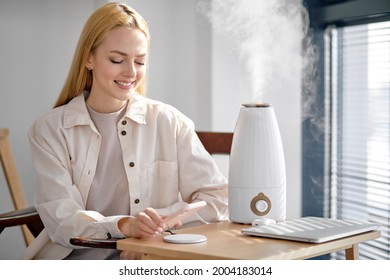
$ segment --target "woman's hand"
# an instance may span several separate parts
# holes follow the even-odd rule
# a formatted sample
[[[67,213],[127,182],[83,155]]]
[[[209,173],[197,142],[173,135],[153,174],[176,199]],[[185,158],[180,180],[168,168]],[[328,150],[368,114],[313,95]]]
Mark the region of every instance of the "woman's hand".
[[[129,217],[123,218],[118,221],[118,226],[123,234],[129,237],[154,237],[160,233],[164,231],[165,226],[161,218],[158,214],[155,209],[151,208],[146,208],[144,211],[140,212],[134,217]]]

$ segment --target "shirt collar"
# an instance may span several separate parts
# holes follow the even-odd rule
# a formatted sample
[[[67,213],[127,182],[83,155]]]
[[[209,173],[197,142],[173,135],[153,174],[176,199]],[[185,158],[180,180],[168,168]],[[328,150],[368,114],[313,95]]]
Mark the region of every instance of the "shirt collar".
[[[139,124],[146,124],[146,111],[147,105],[146,98],[142,96],[137,93],[133,93],[127,106],[125,116]]]
[[[65,128],[68,128],[79,125],[89,125],[92,127],[94,127],[93,123],[88,112],[85,101],[89,93],[85,91],[81,94],[73,98],[66,106],[64,116],[64,124]],[[142,96],[137,93],[133,93],[127,106],[125,117],[130,119],[139,124],[146,124],[146,98]]]

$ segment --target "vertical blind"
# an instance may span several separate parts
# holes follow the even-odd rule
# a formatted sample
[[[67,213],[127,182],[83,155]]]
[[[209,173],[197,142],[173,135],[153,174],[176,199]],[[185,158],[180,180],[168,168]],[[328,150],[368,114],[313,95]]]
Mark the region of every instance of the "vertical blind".
[[[381,238],[359,245],[360,259],[390,259],[390,244],[389,235],[390,213],[390,84],[390,21],[382,22],[340,27],[329,27],[325,34],[325,114],[326,118],[325,145],[325,166],[326,166],[324,210],[328,217],[376,222],[383,225]],[[344,258],[343,253],[332,254],[332,258]]]

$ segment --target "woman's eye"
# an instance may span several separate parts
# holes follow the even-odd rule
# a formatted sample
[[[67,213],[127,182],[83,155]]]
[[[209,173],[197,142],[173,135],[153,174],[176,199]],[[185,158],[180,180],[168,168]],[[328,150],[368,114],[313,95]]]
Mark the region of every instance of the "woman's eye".
[[[135,63],[142,66],[145,65],[145,62],[141,61],[136,62],[138,61],[135,62]]]
[[[123,60],[117,60],[111,59],[111,62],[115,64],[119,64],[123,62]]]

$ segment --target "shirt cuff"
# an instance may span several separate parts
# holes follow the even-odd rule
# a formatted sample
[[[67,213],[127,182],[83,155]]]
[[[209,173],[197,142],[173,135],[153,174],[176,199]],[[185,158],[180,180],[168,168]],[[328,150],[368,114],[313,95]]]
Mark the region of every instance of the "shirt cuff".
[[[126,237],[120,230],[118,226],[118,222],[120,219],[129,217],[130,216],[122,215],[117,215],[119,216],[115,216],[105,217],[96,222],[99,225],[97,235],[99,235],[99,238],[126,238]]]

